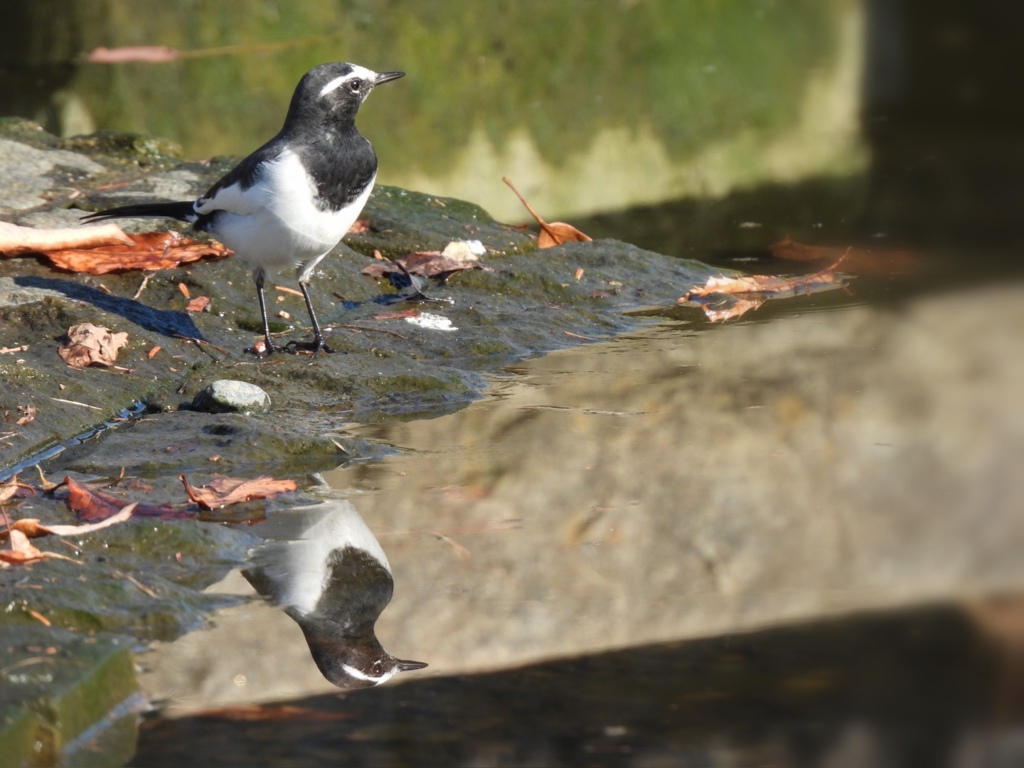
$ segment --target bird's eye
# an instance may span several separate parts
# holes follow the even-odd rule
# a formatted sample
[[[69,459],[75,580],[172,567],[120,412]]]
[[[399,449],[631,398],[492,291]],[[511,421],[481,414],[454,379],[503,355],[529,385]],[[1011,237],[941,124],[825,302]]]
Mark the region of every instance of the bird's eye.
[[[374,676],[380,676],[384,671],[384,666],[382,662],[378,660],[373,663],[372,668]]]
[[[349,87],[352,92],[355,93],[359,92],[362,86],[362,80],[357,78],[349,81]]]

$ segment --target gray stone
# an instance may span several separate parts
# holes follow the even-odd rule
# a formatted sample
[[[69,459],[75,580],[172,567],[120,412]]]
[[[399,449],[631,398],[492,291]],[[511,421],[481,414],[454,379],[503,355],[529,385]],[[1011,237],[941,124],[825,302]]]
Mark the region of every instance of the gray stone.
[[[3,189],[0,193],[0,210],[8,213],[35,207],[46,202],[44,193],[58,184],[48,175],[58,167],[68,169],[74,172],[95,174],[105,171],[105,167],[81,154],[64,150],[35,148],[22,143],[6,139],[0,139],[0,174],[4,179]]]
[[[269,411],[271,403],[269,395],[261,388],[253,384],[236,380],[219,380],[212,383],[197,393],[192,403],[192,409],[214,413],[233,412],[241,412],[248,413]]]

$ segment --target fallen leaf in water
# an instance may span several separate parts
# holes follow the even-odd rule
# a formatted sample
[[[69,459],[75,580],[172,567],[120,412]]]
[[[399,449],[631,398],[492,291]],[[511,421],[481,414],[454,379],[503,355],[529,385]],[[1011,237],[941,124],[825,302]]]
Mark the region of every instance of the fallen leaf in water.
[[[918,255],[912,251],[896,249],[870,249],[850,247],[811,245],[797,242],[788,237],[771,244],[768,248],[773,257],[781,260],[800,261],[828,261],[843,260],[844,271],[860,275],[887,275],[904,274],[914,271],[918,265]]]
[[[44,253],[49,251],[117,245],[126,246],[134,245],[132,239],[114,222],[86,227],[51,229],[40,229],[21,226],[6,222],[0,222],[0,254],[10,257],[31,253]]]
[[[210,298],[205,296],[201,296],[193,298],[189,301],[186,307],[186,311],[191,312],[202,312],[207,310],[211,302]]]
[[[67,332],[68,341],[59,347],[58,352],[62,359],[69,365],[76,368],[84,368],[91,365],[110,366],[116,361],[118,350],[127,343],[127,332],[113,333],[109,329],[89,323],[86,323],[70,327]]]
[[[784,298],[844,286],[842,279],[835,270],[844,260],[846,252],[840,258],[828,267],[815,273],[797,277],[784,277],[760,275],[746,275],[735,277],[710,277],[704,286],[692,288],[677,301],[681,304],[689,304],[701,307],[710,321],[718,322],[738,317],[761,306],[768,299]]]
[[[509,186],[540,226],[541,230],[538,236],[538,248],[542,249],[552,247],[569,241],[586,242],[592,241],[592,238],[570,225],[562,222],[548,223],[536,212],[507,177],[503,177],[503,181]]]
[[[194,514],[185,509],[176,508],[169,505],[150,505],[130,502],[87,486],[68,477],[64,480],[68,489],[67,504],[79,520],[94,523],[100,522],[117,515],[127,506],[134,504],[131,516],[142,517],[155,517],[163,519],[192,518]]]
[[[217,241],[198,242],[174,231],[165,231],[128,235],[132,244],[115,245],[86,249],[56,250],[41,252],[54,266],[72,272],[96,275],[137,270],[150,271],[174,267],[206,258],[215,260],[229,256],[232,252]]]
[[[278,480],[265,476],[252,479],[240,479],[224,477],[216,478],[205,486],[197,487],[191,485],[182,473],[179,477],[190,500],[206,510],[212,510],[255,499],[271,498],[281,493],[297,490],[297,483],[292,480]]]

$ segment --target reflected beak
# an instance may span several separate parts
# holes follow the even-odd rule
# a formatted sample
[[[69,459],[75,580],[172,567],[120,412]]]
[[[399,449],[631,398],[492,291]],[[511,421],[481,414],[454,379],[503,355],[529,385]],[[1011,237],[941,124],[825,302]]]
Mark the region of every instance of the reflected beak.
[[[428,664],[424,662],[405,660],[397,660],[398,670],[402,672],[415,670],[424,668],[428,666]],[[403,73],[398,73],[399,77]]]
[[[403,77],[406,73],[399,71],[391,71],[393,72],[378,73],[374,82],[374,86],[378,86],[384,83]]]

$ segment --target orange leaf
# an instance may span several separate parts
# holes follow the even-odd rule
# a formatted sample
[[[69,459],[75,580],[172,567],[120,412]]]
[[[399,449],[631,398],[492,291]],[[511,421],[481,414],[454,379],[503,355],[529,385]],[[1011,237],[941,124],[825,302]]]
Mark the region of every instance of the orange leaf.
[[[95,275],[136,270],[150,271],[174,267],[204,258],[218,259],[230,256],[232,252],[218,242],[201,243],[190,239],[177,232],[169,231],[128,235],[132,242],[127,245],[113,245],[89,249],[52,250],[43,253],[54,266],[68,271]]]
[[[568,241],[589,242],[593,239],[571,225],[562,222],[548,223],[536,212],[507,177],[503,177],[503,181],[508,185],[541,227],[541,231],[538,236],[538,248],[542,249],[552,247]]]
[[[171,519],[194,516],[186,510],[181,510],[168,505],[150,505],[133,503],[88,487],[68,477],[65,481],[68,488],[68,494],[66,502],[78,519],[92,523],[97,523],[116,516],[129,506],[133,507],[130,515],[140,517],[156,517],[164,519]]]
[[[204,296],[200,296],[190,300],[186,307],[186,311],[191,312],[204,312],[210,304],[211,301],[209,297]]]
[[[264,476],[253,479],[241,479],[218,477],[203,487],[193,487],[182,473],[179,477],[190,500],[206,510],[218,509],[230,505],[255,499],[270,498],[280,493],[294,491],[298,487],[294,480],[277,480]]]

